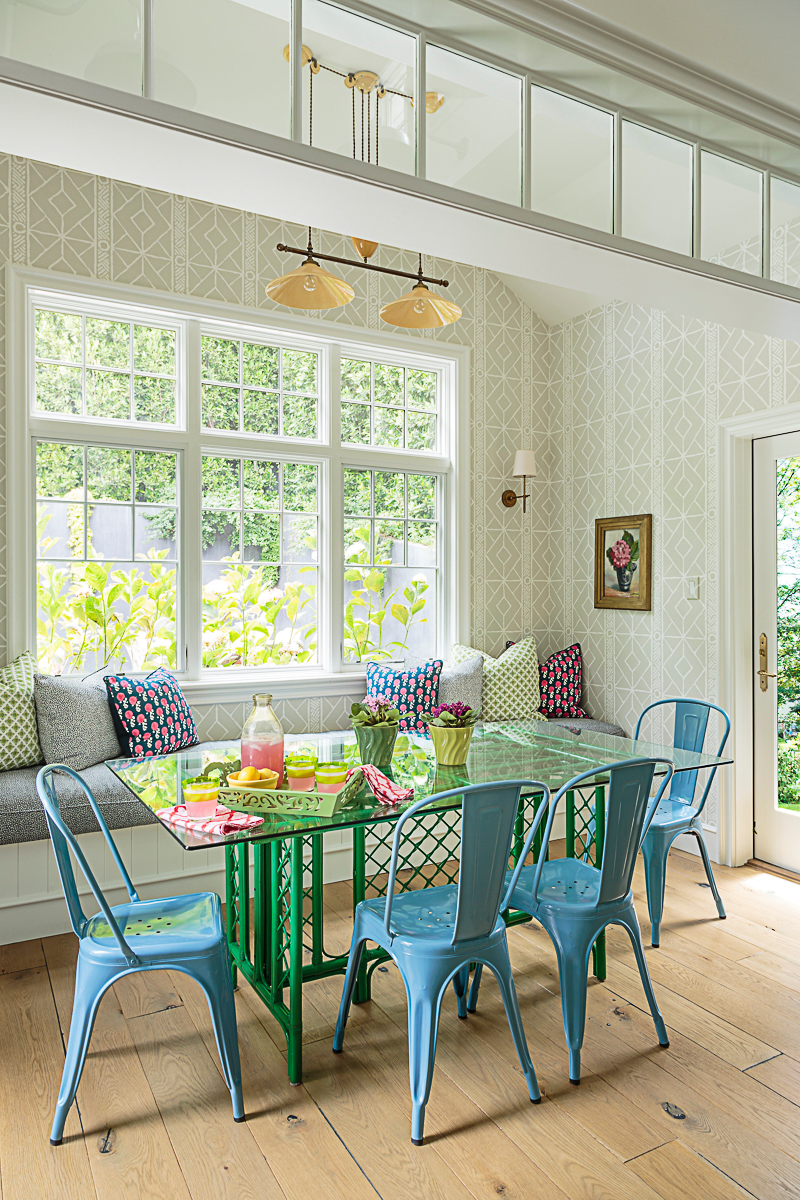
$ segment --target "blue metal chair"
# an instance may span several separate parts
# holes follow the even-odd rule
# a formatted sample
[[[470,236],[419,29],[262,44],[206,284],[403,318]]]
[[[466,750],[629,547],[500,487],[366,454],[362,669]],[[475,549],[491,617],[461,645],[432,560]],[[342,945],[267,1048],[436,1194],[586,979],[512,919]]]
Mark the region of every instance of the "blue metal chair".
[[[580,1059],[585,1027],[588,961],[592,946],[603,929],[611,923],[622,925],[629,934],[660,1045],[669,1046],[666,1028],[656,1002],[644,954],[631,886],[636,856],[644,833],[673,774],[672,763],[663,759],[634,759],[582,773],[563,786],[552,798],[538,863],[509,874],[511,884],[509,906],[531,915],[544,926],[554,944],[558,961],[564,1029],[569,1053],[569,1082],[580,1084]],[[609,775],[603,860],[599,869],[583,858],[546,859],[558,803],[567,792],[579,788],[588,779]],[[477,965],[470,992],[468,1011],[476,1010],[482,968]],[[655,797],[650,799],[655,769],[659,762],[669,767]]]
[[[412,1102],[412,1143],[422,1145],[426,1104],[430,1095],[441,1001],[451,980],[455,983],[460,1017],[466,1018],[466,994],[470,962],[486,963],[498,980],[513,1040],[533,1104],[541,1098],[519,1011],[502,916],[549,800],[549,789],[543,784],[527,781],[506,781],[454,789],[417,801],[399,818],[394,834],[386,896],[361,902],[357,907],[344,987],[333,1042],[333,1052],[340,1053],[364,945],[369,940],[384,948],[398,966],[406,988],[408,1003],[409,1071]],[[394,895],[400,845],[404,824],[424,807],[452,796],[462,796],[461,842],[458,883]],[[516,869],[506,878],[515,820],[522,787],[544,794]]]
[[[208,1001],[225,1080],[231,1094],[235,1121],[244,1121],[240,1066],[231,970],[218,895],[206,893],[145,901],[139,899],[91,790],[79,774],[65,765],[48,765],[37,775],[37,789],[46,817],[72,927],[80,940],[72,1015],[63,1074],[50,1138],[51,1144],[61,1145],[66,1117],[77,1092],[99,1003],[109,986],[125,975],[143,970],[170,969],[186,973],[200,985]],[[87,863],[77,839],[62,820],[53,773],[66,773],[83,788],[129,895],[129,902],[110,907]],[[85,917],[79,898],[70,853],[74,856],[101,911],[92,918]]]
[[[668,797],[660,802],[642,845],[648,907],[651,924],[651,945],[657,948],[660,943],[660,927],[663,914],[667,857],[673,841],[681,834],[692,834],[697,840],[710,887],[716,903],[719,919],[725,919],[726,913],[714,877],[703,835],[701,816],[717,770],[716,765],[707,771],[706,785],[699,802],[695,802],[698,771],[679,771],[673,778]],[[666,699],[647,706],[637,721],[634,739],[639,738],[642,721],[648,712],[664,705],[675,704],[675,718],[673,744],[676,749],[699,753],[703,751],[710,710],[716,711],[724,718],[725,729],[716,752],[717,757],[721,756],[730,732],[730,721],[724,709],[708,702],[685,699]]]

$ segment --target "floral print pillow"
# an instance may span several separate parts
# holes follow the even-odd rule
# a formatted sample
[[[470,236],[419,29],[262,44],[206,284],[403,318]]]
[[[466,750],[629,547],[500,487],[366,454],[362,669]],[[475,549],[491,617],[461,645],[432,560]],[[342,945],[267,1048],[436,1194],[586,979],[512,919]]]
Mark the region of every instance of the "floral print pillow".
[[[130,757],[140,758],[164,754],[197,744],[199,739],[191,712],[177,682],[169,672],[160,668],[142,680],[112,674],[105,678],[112,714],[123,753]]]
[[[541,698],[540,711],[550,717],[586,718],[588,714],[581,708],[582,676],[582,656],[580,644],[577,643],[556,653],[539,666],[540,678],[540,694]]]
[[[401,715],[400,729],[428,732],[420,716],[432,710],[438,703],[439,680],[444,660],[430,660],[417,668],[396,670],[391,667],[373,663],[367,664],[367,697],[382,694],[391,705],[399,710]]]

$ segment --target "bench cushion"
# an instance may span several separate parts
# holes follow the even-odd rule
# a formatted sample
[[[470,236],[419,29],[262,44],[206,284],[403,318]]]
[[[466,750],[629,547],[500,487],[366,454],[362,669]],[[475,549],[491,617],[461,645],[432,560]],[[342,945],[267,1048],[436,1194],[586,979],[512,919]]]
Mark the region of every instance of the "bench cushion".
[[[39,767],[0,772],[0,845],[45,839],[49,837],[43,809],[37,795],[35,782]],[[109,829],[117,829],[156,823],[156,818],[112,772],[104,762],[79,772],[94,794]],[[98,831],[98,826],[84,792],[74,780],[64,775],[56,775],[56,789],[65,823],[76,834]],[[220,743],[200,743],[198,750],[208,745]]]

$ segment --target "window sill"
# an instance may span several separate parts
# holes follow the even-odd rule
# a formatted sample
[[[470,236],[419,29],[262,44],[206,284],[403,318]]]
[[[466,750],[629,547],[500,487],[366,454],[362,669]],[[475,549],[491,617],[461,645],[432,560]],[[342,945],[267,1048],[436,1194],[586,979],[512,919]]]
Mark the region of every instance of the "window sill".
[[[284,674],[272,676],[266,672],[246,675],[238,672],[231,678],[216,678],[197,680],[178,680],[182,691],[189,703],[195,705],[235,703],[250,701],[255,693],[271,693],[276,700],[283,700],[329,696],[363,695],[366,688],[366,677],[363,671],[328,673],[318,672],[293,676]]]

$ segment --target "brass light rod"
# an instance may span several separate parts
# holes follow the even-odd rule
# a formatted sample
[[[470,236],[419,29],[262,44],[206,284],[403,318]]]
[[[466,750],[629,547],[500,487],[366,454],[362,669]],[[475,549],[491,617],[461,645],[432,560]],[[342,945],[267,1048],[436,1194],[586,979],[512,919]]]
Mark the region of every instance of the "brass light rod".
[[[449,282],[444,279],[435,279],[425,276],[420,272],[411,273],[383,267],[367,262],[334,256],[316,251],[311,251],[310,248],[303,249],[292,247],[279,243],[276,247],[277,251],[298,254],[307,257],[311,254],[313,258],[333,262],[338,264],[358,267],[403,278],[412,279],[442,287],[449,287]]]

